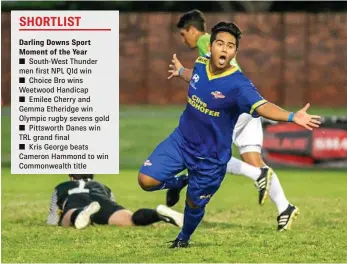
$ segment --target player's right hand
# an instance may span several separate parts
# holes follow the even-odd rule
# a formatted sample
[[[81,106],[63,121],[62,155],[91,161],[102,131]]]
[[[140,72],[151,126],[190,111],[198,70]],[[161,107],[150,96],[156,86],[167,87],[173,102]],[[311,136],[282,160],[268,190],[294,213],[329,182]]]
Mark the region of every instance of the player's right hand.
[[[170,76],[167,78],[170,79],[173,77],[178,77],[179,75],[179,69],[183,66],[177,58],[176,54],[174,54],[173,57],[172,62],[169,66],[169,68],[170,68],[168,72],[170,73]]]

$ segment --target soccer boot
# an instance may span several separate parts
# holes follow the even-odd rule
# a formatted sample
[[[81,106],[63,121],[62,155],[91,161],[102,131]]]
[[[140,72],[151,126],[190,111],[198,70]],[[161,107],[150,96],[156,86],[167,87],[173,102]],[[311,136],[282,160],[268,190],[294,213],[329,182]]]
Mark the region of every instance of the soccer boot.
[[[273,172],[274,171],[270,168],[261,168],[261,174],[255,182],[255,186],[258,190],[259,194],[259,204],[262,205],[263,205],[268,196],[269,192],[270,184]]]
[[[188,182],[188,175],[187,175],[176,176],[178,177],[185,177],[183,184],[181,188],[171,189],[168,190],[166,196],[166,205],[170,207],[174,206],[179,201],[180,197],[180,193],[182,189],[186,186],[187,186]]]
[[[81,211],[77,216],[75,222],[75,228],[78,229],[82,229],[86,227],[87,227],[90,222],[90,216],[96,213],[100,210],[100,204],[97,202],[92,202]]]
[[[290,230],[292,223],[297,217],[299,214],[299,210],[296,206],[289,204],[286,210],[281,213],[277,218],[278,224],[278,228],[276,229],[280,232],[284,231],[285,230]]]
[[[161,219],[166,222],[182,228],[183,224],[183,218],[184,218],[183,214],[175,211],[164,205],[159,205],[156,209],[156,211],[158,215],[160,218]]]
[[[173,241],[169,241],[173,244],[169,247],[172,248],[185,248],[189,246],[189,242],[187,241],[182,240],[178,238],[177,238]]]

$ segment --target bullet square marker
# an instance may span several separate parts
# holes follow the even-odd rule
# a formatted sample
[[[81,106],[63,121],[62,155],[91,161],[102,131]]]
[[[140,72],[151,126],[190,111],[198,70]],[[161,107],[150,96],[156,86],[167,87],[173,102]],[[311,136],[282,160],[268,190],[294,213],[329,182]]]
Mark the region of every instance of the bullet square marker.
[[[25,131],[25,125],[19,125],[19,131]]]
[[[19,60],[19,64],[25,64],[25,59],[24,58],[20,58]]]
[[[19,144],[19,149],[21,150],[25,150],[25,144]]]
[[[20,96],[19,98],[19,102],[25,102],[25,97],[24,96]]]
[[[24,77],[20,77],[19,79],[19,83],[25,83],[25,78]]]

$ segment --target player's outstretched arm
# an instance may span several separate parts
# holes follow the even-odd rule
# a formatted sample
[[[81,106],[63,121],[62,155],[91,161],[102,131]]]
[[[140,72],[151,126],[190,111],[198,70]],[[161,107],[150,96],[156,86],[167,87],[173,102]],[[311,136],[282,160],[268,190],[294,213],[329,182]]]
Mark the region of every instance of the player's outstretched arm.
[[[172,64],[169,65],[169,71],[168,71],[171,75],[167,78],[170,79],[173,77],[180,77],[184,80],[189,83],[192,76],[193,70],[184,68],[183,66],[177,58],[176,54],[173,55]]]
[[[276,121],[286,121],[293,122],[299,125],[308,129],[308,130],[312,130],[313,128],[317,128],[321,124],[320,120],[320,116],[307,114],[307,111],[311,104],[307,104],[301,109],[295,113],[287,111],[272,103],[268,102],[258,107],[256,111],[260,116]]]

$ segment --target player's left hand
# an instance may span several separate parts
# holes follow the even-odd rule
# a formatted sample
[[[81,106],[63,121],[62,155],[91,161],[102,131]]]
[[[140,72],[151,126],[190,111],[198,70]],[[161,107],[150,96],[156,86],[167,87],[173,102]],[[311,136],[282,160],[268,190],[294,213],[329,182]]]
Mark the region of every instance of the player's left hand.
[[[168,71],[171,75],[167,78],[170,79],[173,77],[178,77],[179,75],[179,69],[183,66],[177,58],[176,54],[174,54],[173,57],[172,62],[169,66],[170,70]]]
[[[313,128],[318,128],[321,123],[320,120],[321,117],[316,115],[311,115],[307,113],[307,111],[310,106],[310,105],[308,102],[302,109],[296,112],[293,118],[293,122],[308,129],[309,130],[313,130]]]

